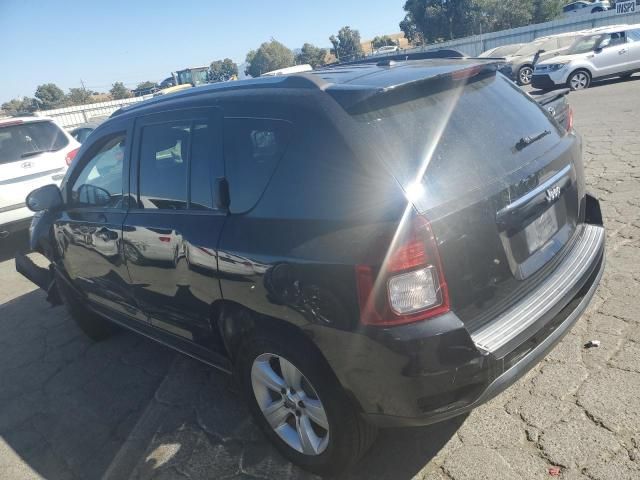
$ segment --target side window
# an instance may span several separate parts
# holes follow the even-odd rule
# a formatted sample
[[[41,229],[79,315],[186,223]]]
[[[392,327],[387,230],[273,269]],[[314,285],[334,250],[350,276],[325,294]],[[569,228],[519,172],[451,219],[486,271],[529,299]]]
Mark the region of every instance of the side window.
[[[558,43],[557,39],[549,39],[542,44],[540,48],[548,52],[555,50],[558,48]]]
[[[637,42],[640,41],[640,29],[632,29],[634,30],[629,30],[627,33],[627,37],[629,41]]]
[[[139,208],[149,209],[176,210],[192,209],[197,210],[214,210],[212,190],[215,174],[214,162],[219,161],[217,153],[220,149],[211,125],[202,120],[197,120],[145,126],[141,128],[141,143],[139,161]],[[221,177],[221,171],[216,175]]]
[[[141,145],[139,155],[139,207],[147,209],[158,209],[181,210],[187,208],[187,156],[191,124],[186,122],[182,123],[151,125],[143,127],[141,133]]]
[[[122,207],[123,179],[123,165],[126,136],[124,132],[111,135],[102,140],[97,142],[95,151],[89,154],[89,158],[76,179],[71,189],[71,205],[77,207],[85,207],[118,208]]]
[[[626,43],[626,37],[625,32],[619,32],[615,33],[612,33],[610,36],[611,40],[608,46],[615,46],[620,45]]]
[[[288,145],[291,133],[291,124],[285,121],[270,119],[236,118],[225,118],[224,139],[225,174],[229,184],[230,206],[231,212],[236,213],[244,212],[251,209],[256,203],[266,187]]]

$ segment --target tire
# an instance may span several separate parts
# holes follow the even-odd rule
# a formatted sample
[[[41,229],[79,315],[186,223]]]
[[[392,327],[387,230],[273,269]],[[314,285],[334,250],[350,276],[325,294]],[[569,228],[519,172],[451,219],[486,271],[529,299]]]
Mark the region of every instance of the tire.
[[[591,9],[591,13],[596,13],[605,11],[602,9],[604,8],[598,7]]]
[[[58,278],[56,281],[56,287],[71,317],[86,336],[95,341],[102,341],[112,336],[119,331],[119,328],[114,324],[87,309],[77,298],[75,294],[64,280]]]
[[[589,88],[591,81],[591,75],[588,71],[584,70],[577,70],[569,75],[567,82],[567,85],[572,91],[581,90]]]
[[[309,345],[301,333],[298,337],[287,332],[280,339],[274,334],[256,334],[242,344],[237,355],[236,370],[241,390],[247,401],[252,415],[262,430],[284,457],[304,469],[320,475],[331,475],[341,472],[357,462],[375,440],[377,429],[363,420],[324,359]],[[271,410],[271,421],[273,428],[263,412]],[[308,432],[304,436],[299,432]]]
[[[527,85],[531,84],[533,72],[533,67],[530,65],[524,65],[519,68],[517,76],[517,82],[519,86]]]
[[[631,78],[630,77],[634,74],[632,73],[626,73],[622,75],[620,75],[620,78],[625,79]]]

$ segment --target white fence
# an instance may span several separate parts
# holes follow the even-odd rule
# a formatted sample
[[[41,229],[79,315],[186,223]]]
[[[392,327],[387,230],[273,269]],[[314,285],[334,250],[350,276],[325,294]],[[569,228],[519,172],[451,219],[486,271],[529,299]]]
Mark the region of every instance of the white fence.
[[[66,128],[71,128],[90,121],[94,118],[99,117],[105,117],[110,115],[115,111],[123,106],[139,102],[153,97],[151,94],[145,96],[135,97],[127,99],[115,100],[95,103],[34,112],[36,116],[44,116],[53,118],[62,126]]]
[[[476,56],[486,50],[504,45],[529,42],[539,37],[544,36],[593,28],[610,25],[640,23],[640,8],[636,7],[636,11],[624,14],[617,14],[615,9],[604,12],[589,14],[576,14],[571,17],[544,23],[526,26],[513,29],[473,36],[425,46],[407,50],[404,52],[416,52],[447,48],[457,49],[470,56]]]

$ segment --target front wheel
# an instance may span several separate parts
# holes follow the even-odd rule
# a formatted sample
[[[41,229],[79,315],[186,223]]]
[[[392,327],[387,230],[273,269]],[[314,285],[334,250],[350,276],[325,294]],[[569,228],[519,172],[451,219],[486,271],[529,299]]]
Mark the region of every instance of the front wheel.
[[[522,86],[531,84],[533,72],[533,67],[526,65],[521,67],[518,71],[518,84]]]
[[[586,71],[582,70],[578,70],[570,75],[567,82],[570,89],[574,91],[579,90],[585,89],[589,87],[591,82],[591,78],[590,74]]]
[[[287,459],[305,469],[323,475],[335,474],[355,463],[367,450],[375,438],[376,429],[363,421],[323,358],[310,347],[302,335],[298,338],[287,334],[284,341],[273,336],[256,336],[244,344],[239,353],[238,368],[242,389],[248,401],[250,409],[257,423],[278,449]]]

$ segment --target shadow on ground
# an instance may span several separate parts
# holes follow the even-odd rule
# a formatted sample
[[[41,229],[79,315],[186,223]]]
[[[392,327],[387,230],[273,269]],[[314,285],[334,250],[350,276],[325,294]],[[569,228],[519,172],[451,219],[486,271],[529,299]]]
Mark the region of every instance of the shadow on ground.
[[[11,235],[6,238],[0,239],[0,262],[13,259],[17,251],[26,251],[28,248],[28,231],[24,230]]]
[[[163,377],[173,355],[170,351],[136,335],[123,333],[97,345],[86,339],[61,307],[53,309],[48,306],[41,291],[33,291],[0,306],[0,446],[0,478],[28,478],[36,474],[49,479],[99,478],[110,463]]]
[[[0,304],[0,480],[41,477],[59,480],[92,478],[121,479],[172,478],[186,473],[191,479],[228,478],[252,478],[305,479],[314,477],[294,467],[276,452],[253,422],[242,400],[231,390],[229,377],[192,359],[178,354],[134,333],[123,332],[106,341],[94,344],[82,334],[63,307],[50,308],[41,290],[35,290]],[[363,460],[339,479],[409,479],[422,469],[452,437],[463,422],[463,418],[429,427],[383,431]],[[3,241],[0,250],[4,281],[14,283],[17,276],[9,259],[26,244],[26,235],[17,235]]]

